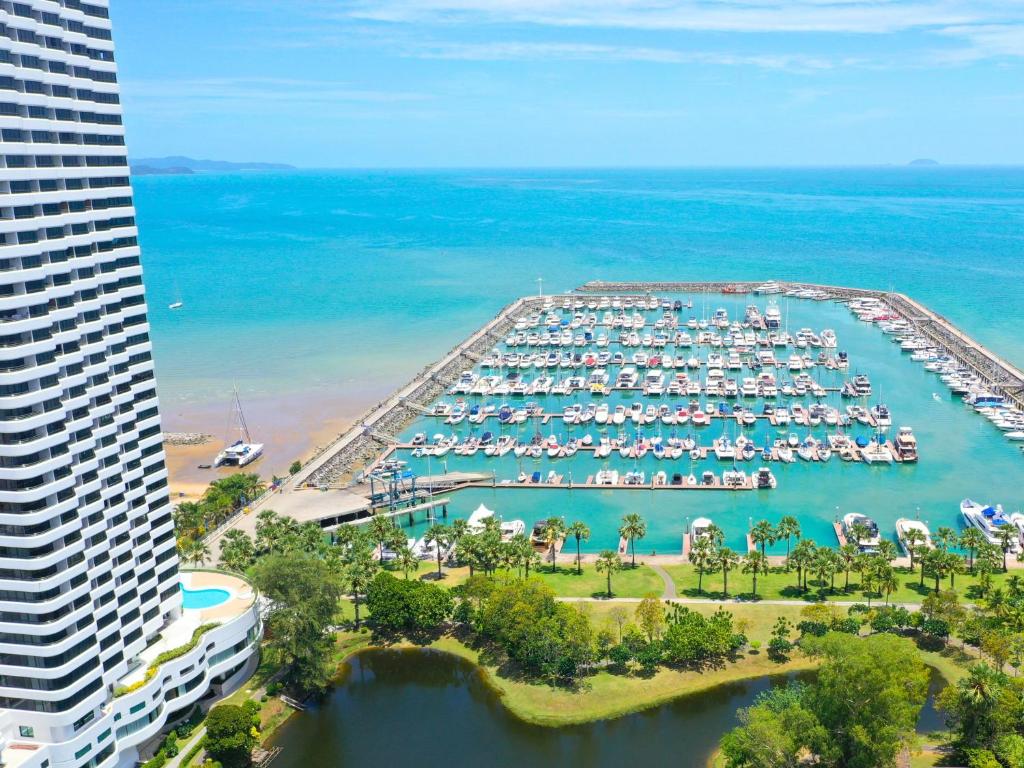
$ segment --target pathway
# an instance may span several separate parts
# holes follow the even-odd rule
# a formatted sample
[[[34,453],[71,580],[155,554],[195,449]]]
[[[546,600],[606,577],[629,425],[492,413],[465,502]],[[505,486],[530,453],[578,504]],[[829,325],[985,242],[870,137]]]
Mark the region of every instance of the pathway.
[[[677,595],[675,582],[668,572],[663,569],[660,565],[650,563],[649,567],[662,578],[664,585],[664,590],[662,595],[663,599],[672,600],[677,599]]]
[[[179,753],[165,763],[165,768],[179,768],[183,759],[197,742],[206,735],[205,723],[195,729],[186,741],[179,741]],[[215,705],[230,697],[233,693],[246,684],[259,666],[259,654],[254,654],[247,662],[246,673],[237,687],[232,688],[230,692],[224,693],[214,701],[209,704],[207,711]]]
[[[854,601],[771,600],[753,600],[731,597],[727,599],[664,597],[676,604],[717,605],[728,603],[739,605],[795,606],[817,605],[826,605],[849,606],[858,603]],[[596,598],[588,597],[571,597],[557,596],[556,600],[567,602],[638,603],[644,598],[636,597]],[[921,603],[911,603],[889,602],[890,607],[901,607],[911,610],[920,610]],[[882,607],[885,603],[875,603],[872,607]],[[962,604],[966,607],[973,607],[972,604]]]

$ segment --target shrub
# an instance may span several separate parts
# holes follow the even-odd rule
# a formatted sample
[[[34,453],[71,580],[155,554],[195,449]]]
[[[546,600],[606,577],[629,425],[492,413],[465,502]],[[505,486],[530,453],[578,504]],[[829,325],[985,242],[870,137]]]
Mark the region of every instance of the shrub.
[[[829,628],[824,622],[805,620],[797,624],[797,629],[802,635],[807,635],[819,637],[824,636],[827,632]]]
[[[206,749],[210,756],[227,768],[245,768],[251,763],[251,751],[256,744],[251,715],[241,706],[222,704],[212,708],[207,716],[206,727],[207,731]]]
[[[858,634],[860,626],[860,624],[857,619],[850,617],[838,618],[832,620],[831,629],[834,631],[850,634]]]

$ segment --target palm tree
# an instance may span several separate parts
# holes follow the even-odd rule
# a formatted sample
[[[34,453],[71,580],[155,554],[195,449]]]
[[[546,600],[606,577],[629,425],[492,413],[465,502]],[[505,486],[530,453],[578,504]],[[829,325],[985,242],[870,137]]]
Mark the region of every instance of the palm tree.
[[[449,542],[457,548],[464,538],[469,534],[468,521],[464,519],[455,519],[449,526]]]
[[[182,554],[182,558],[188,563],[191,563],[193,567],[198,567],[210,557],[210,551],[204,540],[200,539],[190,539],[186,541]]]
[[[879,542],[877,549],[877,553],[885,562],[890,563],[894,561],[898,555],[897,547],[893,542],[887,539],[884,539]]]
[[[816,546],[812,540],[800,540],[794,548],[787,562],[796,567],[798,572],[798,586],[807,591],[806,580],[806,573],[813,561],[815,556]]]
[[[387,543],[393,540],[394,532],[396,526],[395,522],[384,514],[380,513],[375,515],[370,521],[369,528],[370,534],[372,539],[378,548],[378,559],[382,559],[384,546]]]
[[[928,570],[929,574],[934,580],[934,592],[938,594],[940,587],[940,580],[947,575],[950,563],[947,557],[947,553],[944,549],[938,548],[927,551],[922,561],[922,568]]]
[[[421,562],[419,558],[411,549],[406,542],[404,542],[395,549],[395,564],[403,571],[405,579],[408,580],[411,572],[415,573],[420,568]]]
[[[826,547],[822,547],[817,549],[811,562],[810,568],[822,583],[822,588],[824,589],[829,578],[835,575],[835,562],[832,557],[832,550]]]
[[[438,579],[442,578],[442,551],[448,545],[450,533],[450,529],[445,524],[433,523],[424,535],[424,541],[429,544],[434,544],[436,549],[437,557],[437,573]]]
[[[622,519],[622,524],[619,529],[620,536],[630,541],[631,557],[631,567],[636,568],[635,557],[635,540],[639,538],[641,539],[646,535],[647,529],[646,523],[639,513],[628,513]]]
[[[688,556],[689,561],[695,566],[698,572],[698,594],[702,594],[702,579],[705,572],[710,569],[714,561],[714,550],[712,542],[708,537],[700,537],[695,541],[690,549]]]
[[[969,571],[974,574],[974,567],[975,555],[985,542],[985,538],[981,531],[974,527],[969,527],[960,535],[959,542],[961,548],[967,550],[969,559]]]
[[[727,547],[722,546],[717,550],[715,557],[715,566],[723,572],[723,596],[728,599],[728,572],[738,566],[741,557],[734,551]]]
[[[253,564],[255,554],[252,540],[246,533],[238,529],[231,529],[226,532],[220,541],[220,563],[225,567],[233,571],[243,572]]]
[[[870,529],[862,522],[858,521],[851,525],[849,529],[850,537],[859,548],[862,541],[870,538],[872,534]]]
[[[895,570],[890,564],[885,564],[879,568],[875,578],[878,589],[885,594],[885,604],[888,605],[890,595],[898,589],[899,585]]]
[[[955,553],[947,553],[947,566],[950,579],[950,590],[955,589],[955,578],[957,574],[962,574],[965,570],[965,565],[963,559]]]
[[[379,569],[379,564],[373,560],[372,555],[361,549],[346,566],[343,572],[343,577],[352,594],[355,614],[355,625],[357,630],[360,625],[360,595],[364,594]]]
[[[562,540],[566,537],[568,530],[564,520],[559,517],[550,517],[545,521],[544,528],[544,540],[548,550],[551,563],[551,572],[554,573],[556,569],[556,549],[558,542]]]
[[[530,569],[532,565],[539,563],[539,557],[533,547],[533,544],[525,534],[516,534],[507,545],[511,551],[518,568],[523,568],[525,571],[525,578],[529,578]]]
[[[596,571],[599,573],[605,573],[607,580],[607,597],[612,598],[612,574],[622,569],[623,565],[621,559],[617,553],[611,550],[605,550],[600,553],[595,564]]]
[[[577,556],[576,560],[577,566],[577,575],[581,575],[582,571],[581,562],[581,541],[590,539],[591,532],[590,528],[582,521],[575,521],[568,526],[567,533],[575,538],[577,549]]]
[[[723,545],[725,537],[724,532],[717,524],[712,523],[708,525],[705,531],[705,535],[710,539],[715,547],[719,547]]]
[[[1003,525],[997,532],[996,537],[999,545],[1002,551],[1002,568],[1004,573],[1008,571],[1007,560],[1007,553],[1019,542],[1019,533],[1015,526],[1009,525]]]
[[[760,520],[751,528],[750,535],[752,542],[759,546],[761,555],[766,555],[766,546],[770,544],[774,544],[776,540],[776,529],[766,520]]]
[[[799,522],[795,517],[788,515],[781,518],[776,528],[776,540],[786,539],[787,545],[786,557],[788,562],[791,549],[791,541],[794,536],[799,540],[801,533]]]
[[[911,571],[915,570],[915,557],[921,548],[925,547],[926,537],[923,531],[915,527],[904,529],[903,536],[903,542],[909,556]]]
[[[951,547],[957,543],[958,537],[955,531],[951,527],[942,526],[937,529],[936,534],[934,538],[937,545],[944,551],[948,551]]]
[[[859,548],[854,544],[848,542],[840,547],[838,554],[842,561],[845,578],[844,591],[849,591],[849,577],[851,569],[853,569],[860,552]]]
[[[742,569],[743,573],[752,575],[753,582],[752,589],[752,593],[755,598],[757,597],[757,582],[758,574],[767,574],[769,571],[769,565],[767,557],[764,553],[755,551],[747,555],[743,562]]]

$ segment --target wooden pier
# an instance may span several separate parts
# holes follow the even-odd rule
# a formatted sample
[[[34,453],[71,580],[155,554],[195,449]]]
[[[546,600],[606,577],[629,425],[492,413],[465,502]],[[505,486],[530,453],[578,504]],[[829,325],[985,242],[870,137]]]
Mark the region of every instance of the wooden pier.
[[[842,524],[838,521],[834,521],[833,525],[834,531],[837,537],[840,547],[845,546],[847,542],[847,539],[842,529]]]

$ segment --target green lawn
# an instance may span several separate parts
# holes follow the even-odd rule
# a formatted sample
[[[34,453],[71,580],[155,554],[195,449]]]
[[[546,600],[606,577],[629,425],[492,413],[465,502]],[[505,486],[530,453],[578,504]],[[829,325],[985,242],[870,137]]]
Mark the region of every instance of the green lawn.
[[[559,596],[572,597],[607,597],[607,579],[605,574],[597,573],[594,566],[584,564],[582,575],[578,575],[573,567],[558,567],[553,574],[548,566],[532,572],[552,587]],[[649,567],[640,565],[633,569],[627,565],[623,570],[612,575],[612,597],[644,597],[652,593],[660,598],[664,590],[664,583],[661,577]]]
[[[606,597],[606,576],[596,572],[594,565],[584,563],[582,575],[577,575],[574,565],[558,565],[552,574],[550,564],[531,570],[530,577],[538,577],[550,585],[560,597]],[[650,568],[642,565],[632,568],[627,564],[622,571],[612,574],[612,592],[614,597],[643,597],[652,593],[660,597],[664,590],[664,583],[660,576]],[[438,583],[448,589],[462,584],[470,575],[467,567],[451,568],[445,567],[442,578]],[[435,581],[437,577],[436,564],[432,567],[422,567],[415,575],[410,573],[410,578]],[[499,582],[511,574],[500,568],[494,575]],[[391,571],[398,579],[403,577],[403,573]]]
[[[759,575],[757,597],[761,599],[839,600],[854,602],[866,602],[869,596],[860,587],[860,575],[851,571],[849,590],[844,590],[845,573],[837,574],[835,592],[812,576],[808,578],[808,589],[806,593],[797,587],[797,574],[795,570],[787,572],[782,567],[772,569],[771,573]],[[674,579],[679,596],[721,598],[723,581],[721,573],[705,573],[703,580],[703,593],[698,592],[698,573],[691,564],[664,566]],[[897,568],[901,588],[890,596],[890,602],[917,603],[934,590],[934,581],[927,578],[921,588],[919,570],[912,573],[906,568]],[[737,570],[729,572],[729,597],[752,598],[752,577]],[[976,577],[966,573],[955,576],[955,589],[965,603],[981,599]],[[993,576],[993,586],[1000,586],[1006,578],[1006,574],[998,573]],[[884,601],[884,597],[875,592],[871,596],[872,601]],[[949,589],[949,578],[941,583],[941,589]]]

